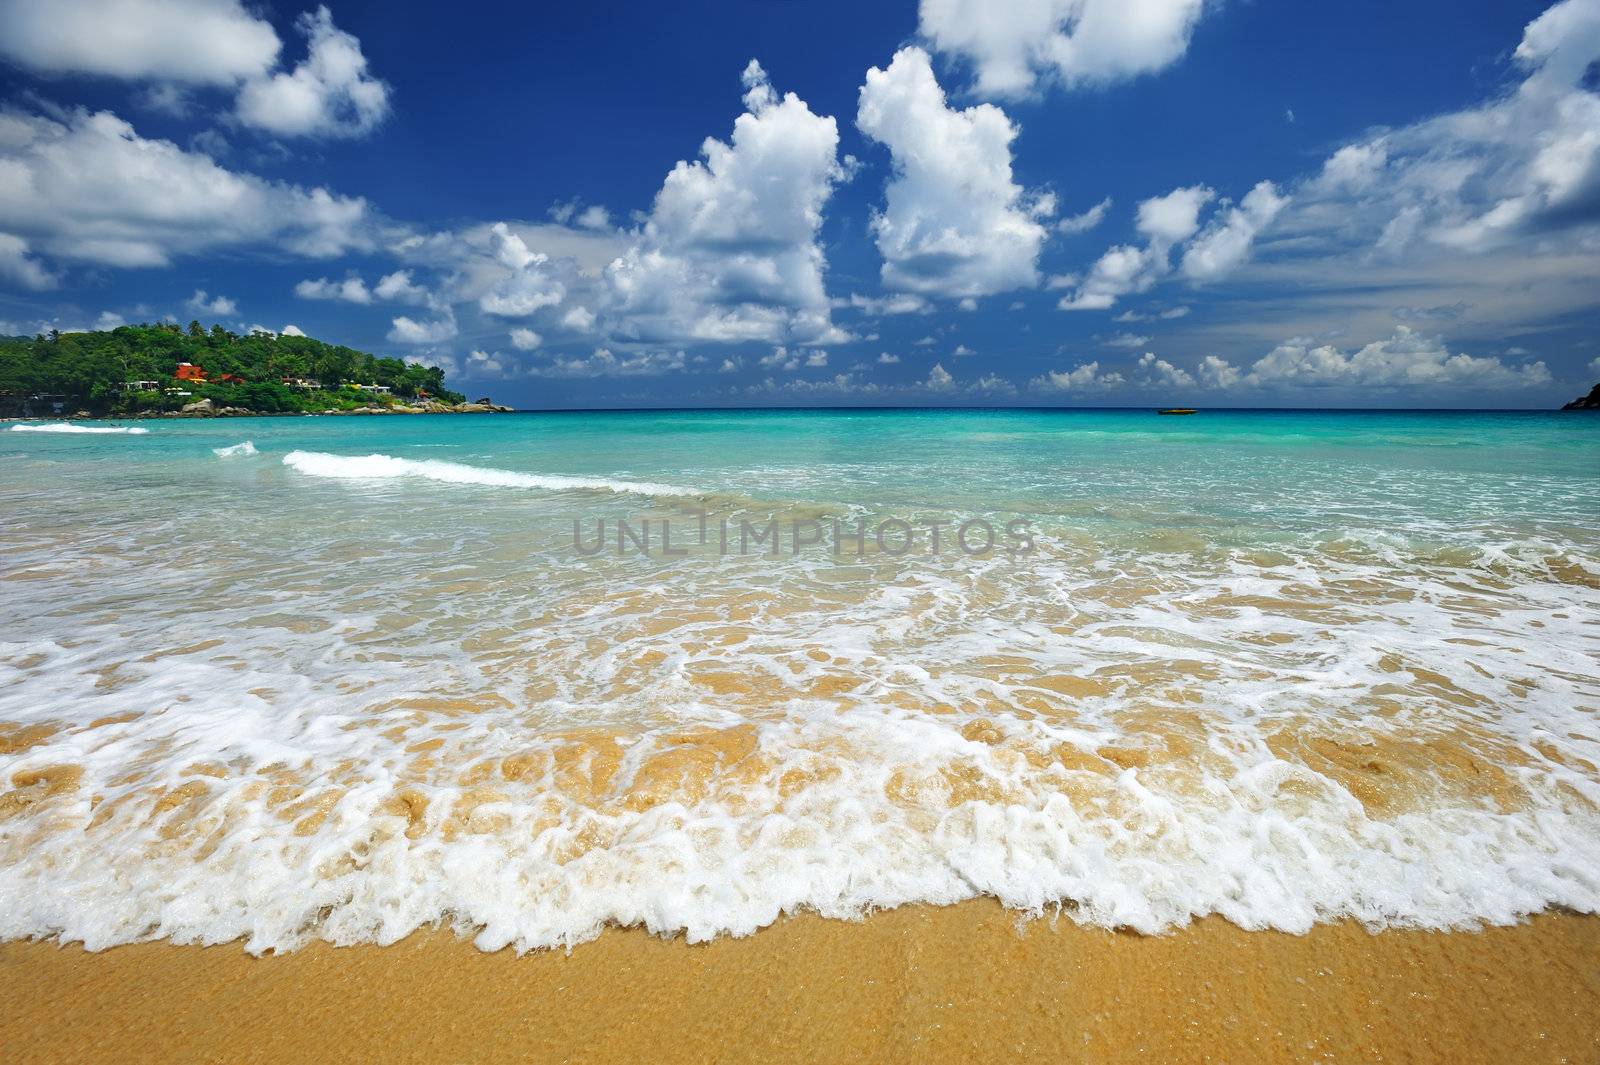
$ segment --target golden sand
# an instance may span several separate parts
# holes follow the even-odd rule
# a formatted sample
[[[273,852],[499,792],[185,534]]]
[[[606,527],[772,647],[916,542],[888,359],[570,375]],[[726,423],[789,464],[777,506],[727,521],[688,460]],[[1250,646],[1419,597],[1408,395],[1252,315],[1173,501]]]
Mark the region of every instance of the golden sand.
[[[234,945],[203,948],[150,943],[96,953],[45,943],[0,944],[0,1055],[7,1063],[184,1061],[641,1062],[1303,1062],[1600,1063],[1600,918],[1552,912],[1517,927],[1453,933],[1389,931],[1374,935],[1353,924],[1321,926],[1305,936],[1246,931],[1215,918],[1158,938],[1082,928],[1065,920],[1025,922],[990,901],[948,907],[910,906],[853,923],[798,916],[749,937],[691,946],[633,930],[613,931],[568,953],[484,954],[446,932],[418,934],[392,947],[333,948],[319,944],[288,955],[254,959]]]

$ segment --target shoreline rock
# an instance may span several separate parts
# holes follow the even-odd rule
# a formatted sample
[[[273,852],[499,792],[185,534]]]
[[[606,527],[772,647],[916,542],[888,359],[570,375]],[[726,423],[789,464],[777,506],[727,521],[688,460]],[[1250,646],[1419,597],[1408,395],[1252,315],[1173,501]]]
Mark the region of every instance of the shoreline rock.
[[[514,413],[516,408],[485,402],[447,404],[430,401],[419,405],[401,404],[387,407],[365,406],[349,409],[278,413],[261,412],[239,407],[217,407],[210,399],[203,399],[186,405],[178,411],[93,415],[81,411],[73,420],[103,420],[190,419],[194,418],[391,415]]]
[[[1565,411],[1582,410],[1600,410],[1600,384],[1596,384],[1587,396],[1577,398],[1563,406],[1561,410]]]

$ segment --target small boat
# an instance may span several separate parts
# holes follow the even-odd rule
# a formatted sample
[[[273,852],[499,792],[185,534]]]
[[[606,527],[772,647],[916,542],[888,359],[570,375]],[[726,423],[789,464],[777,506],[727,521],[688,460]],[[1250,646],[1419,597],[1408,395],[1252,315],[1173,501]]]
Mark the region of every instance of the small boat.
[[[1197,413],[1197,409],[1187,408],[1172,408],[1168,409],[1161,409],[1156,412],[1160,415],[1191,415]]]

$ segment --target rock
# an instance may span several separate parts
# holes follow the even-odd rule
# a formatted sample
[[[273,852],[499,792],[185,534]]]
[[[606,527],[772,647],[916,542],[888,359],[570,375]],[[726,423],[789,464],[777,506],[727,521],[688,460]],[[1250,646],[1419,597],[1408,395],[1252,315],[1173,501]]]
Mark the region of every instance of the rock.
[[[1564,405],[1561,410],[1600,410],[1600,384],[1596,384],[1587,396],[1576,399]]]
[[[215,407],[211,399],[207,398],[186,404],[181,408],[180,413],[187,414],[209,414],[214,413]]]

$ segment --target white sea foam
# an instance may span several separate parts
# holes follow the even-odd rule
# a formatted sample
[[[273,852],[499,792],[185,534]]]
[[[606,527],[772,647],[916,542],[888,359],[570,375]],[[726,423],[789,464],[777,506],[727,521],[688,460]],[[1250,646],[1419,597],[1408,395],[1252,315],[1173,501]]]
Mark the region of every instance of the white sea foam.
[[[695,489],[659,483],[576,476],[534,474],[435,460],[411,460],[380,454],[350,456],[297,450],[285,455],[284,465],[309,476],[361,480],[383,480],[401,478],[415,478],[444,483],[557,491],[574,490],[591,490],[654,496],[692,496],[704,494]]]
[[[237,444],[213,449],[213,454],[221,458],[244,457],[255,456],[259,453],[252,441],[247,441]]]
[[[363,559],[358,581],[278,586],[339,558],[335,545],[297,557],[290,577],[272,560],[207,559],[141,570],[148,602],[74,614],[70,636],[0,644],[0,721],[63,720],[70,727],[0,761],[0,776],[39,796],[0,838],[0,937],[58,934],[96,948],[152,937],[286,949],[311,939],[389,942],[436,920],[473,930],[483,948],[571,945],[615,922],[702,938],[752,932],[789,911],[851,917],[873,908],[989,896],[1034,914],[1063,904],[1077,921],[1157,932],[1214,912],[1246,927],[1302,932],[1320,920],[1440,928],[1509,922],[1552,905],[1600,912],[1600,737],[1594,733],[1593,588],[1538,578],[1509,586],[1488,564],[1383,567],[1306,554],[1271,567],[1240,558],[1172,573],[1125,558],[1108,571],[1074,555],[1046,555],[1026,571],[973,561],[936,571],[909,562],[830,600],[825,563],[780,572],[738,559],[681,590],[686,617],[639,615],[631,605],[661,589],[629,568],[555,572],[521,583],[497,560],[516,539],[457,547],[434,587],[418,581],[435,549],[414,528],[395,548]],[[1403,785],[1392,807],[1360,794],[1326,764],[1283,748],[1280,736],[1335,739],[1381,767],[1378,787]],[[1408,766],[1404,758],[1442,737],[1464,744],[1471,786],[1434,776],[1464,756]],[[185,590],[206,577],[212,564],[255,594],[197,609]],[[24,581],[16,593],[48,615],[66,583],[95,580],[74,566],[54,586]],[[82,767],[75,791],[49,796],[51,766]],[[812,686],[842,676],[857,686],[822,698]],[[134,720],[89,726],[122,706],[145,710]],[[705,686],[704,675],[737,675],[749,686]],[[450,594],[499,572],[484,594]],[[1052,695],[1049,678],[1072,678],[1071,696]],[[1479,784],[1504,769],[1506,796]]]
[[[1444,470],[1313,470],[1280,494],[1187,461],[1140,491],[1082,489],[1102,468],[1025,475],[1052,504],[1029,559],[698,556],[669,562],[571,551],[569,521],[594,501],[558,493],[480,492],[461,507],[370,507],[363,495],[181,468],[179,486],[91,458],[53,478],[17,466],[0,537],[0,937],[59,935],[97,948],[153,937],[287,949],[312,939],[389,942],[435,920],[473,930],[482,946],[552,947],[589,938],[611,921],[701,938],[750,932],[789,910],[850,917],[876,907],[991,895],[1020,910],[1159,932],[1203,914],[1296,932],[1335,918],[1434,929],[1506,922],[1553,905],[1600,913],[1600,539],[1587,480],[1459,479]],[[334,477],[411,477],[510,488],[571,487],[501,468],[300,452],[291,470]],[[682,479],[810,492],[820,476],[734,454]],[[1203,507],[1213,489],[1262,508],[1219,515]],[[887,467],[854,497],[864,506],[898,487]]]
[[[22,423],[10,425],[10,432],[34,432],[68,434],[130,434],[134,435],[147,434],[149,430],[142,427],[100,426],[83,426],[65,422],[61,423],[28,424]]]

